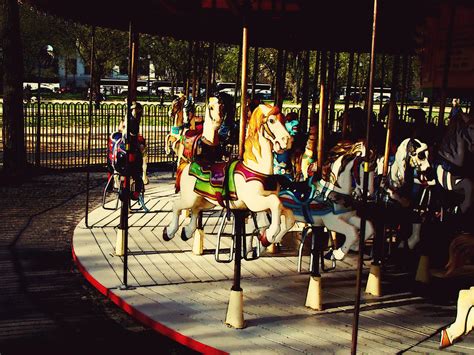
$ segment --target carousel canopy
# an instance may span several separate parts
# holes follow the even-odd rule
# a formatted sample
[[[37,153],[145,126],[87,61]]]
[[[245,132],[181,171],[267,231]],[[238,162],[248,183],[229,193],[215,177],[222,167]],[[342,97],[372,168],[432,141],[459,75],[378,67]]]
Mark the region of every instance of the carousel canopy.
[[[293,49],[323,49],[339,51],[368,51],[370,46],[373,6],[373,0],[335,0],[331,1],[311,0],[137,0],[121,3],[110,0],[84,0],[74,3],[62,0],[25,0],[30,4],[42,11],[67,19],[87,24],[126,30],[131,19],[139,32],[173,37],[178,39],[197,40],[237,44],[241,42],[241,30],[244,17],[248,26],[250,44],[254,46]],[[441,0],[379,0],[377,37],[377,51],[388,53],[413,52],[417,44],[417,29],[427,16],[433,13]]]

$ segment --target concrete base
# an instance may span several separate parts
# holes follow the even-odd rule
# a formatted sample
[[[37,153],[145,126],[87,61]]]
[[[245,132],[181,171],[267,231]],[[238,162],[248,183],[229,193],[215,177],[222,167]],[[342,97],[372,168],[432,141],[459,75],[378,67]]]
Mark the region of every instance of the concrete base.
[[[381,283],[381,270],[380,265],[371,265],[368,279],[365,292],[369,294],[371,294],[378,297],[382,296]]]
[[[416,281],[427,284],[430,282],[430,278],[429,261],[429,257],[425,255],[421,255],[420,257],[418,266],[415,279]]]
[[[117,232],[115,251],[115,255],[118,256],[123,256],[124,254],[124,247],[125,235],[124,230],[123,230],[119,228],[118,227]]]
[[[315,310],[323,310],[322,299],[322,286],[321,282],[322,282],[321,276],[310,276],[310,277],[305,306]]]
[[[234,328],[239,329],[245,328],[245,323],[243,315],[243,291],[237,291],[231,290],[231,292],[227,312],[225,323],[227,325]]]
[[[204,247],[204,231],[201,229],[196,229],[196,230],[193,235],[193,244],[192,251],[194,255],[203,255]]]

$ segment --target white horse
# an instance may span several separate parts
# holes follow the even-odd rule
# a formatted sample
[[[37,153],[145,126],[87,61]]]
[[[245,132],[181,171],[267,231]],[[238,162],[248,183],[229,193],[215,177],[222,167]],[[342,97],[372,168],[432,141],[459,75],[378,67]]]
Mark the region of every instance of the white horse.
[[[180,212],[184,209],[191,209],[191,219],[189,224],[183,228],[181,236],[183,240],[189,239],[196,229],[198,215],[200,211],[212,208],[219,204],[224,207],[241,210],[248,209],[253,212],[270,211],[272,216],[272,221],[267,232],[273,238],[281,229],[280,223],[288,229],[286,225],[295,223],[287,218],[282,218],[283,207],[278,197],[278,185],[273,176],[273,152],[280,152],[290,148],[292,140],[283,123],[284,116],[279,112],[278,108],[267,105],[259,105],[252,114],[248,122],[243,161],[234,161],[224,168],[225,163],[215,164],[211,166],[202,166],[195,162],[182,165],[182,170],[177,172],[177,187],[180,191],[180,197],[174,201],[172,219],[170,225],[163,230],[163,237],[166,241],[173,238],[178,229]]]
[[[337,249],[330,252],[327,257],[333,259],[342,260],[351,247],[355,244],[359,236],[361,219],[357,214],[352,204],[354,195],[361,195],[364,175],[362,158],[365,154],[365,148],[363,143],[353,143],[344,142],[339,144],[329,153],[330,157],[323,167],[323,178],[314,184],[312,178],[304,183],[291,184],[286,188],[281,190],[279,195],[283,205],[287,208],[297,221],[310,224],[314,226],[325,226],[328,230],[343,234],[346,238],[345,242]],[[365,237],[368,239],[374,236],[374,228],[371,222],[367,220]],[[369,174],[369,195],[373,195],[374,189],[373,179],[375,175],[372,168]],[[276,238],[268,239],[268,243],[278,243],[288,230],[281,231]]]
[[[223,121],[226,111],[224,101],[217,97],[211,96],[208,101],[202,126],[191,124],[194,128],[185,129],[181,132],[181,136],[175,141],[171,143],[171,146],[177,157],[177,169],[181,164],[190,162],[199,156],[210,162],[214,160],[220,160],[220,157],[215,156],[219,145],[218,131]],[[191,119],[196,122],[203,119],[194,115]],[[171,132],[169,141],[172,141]],[[177,116],[181,115],[178,111]],[[166,143],[167,148],[170,144]]]
[[[401,142],[397,149],[393,162],[389,166],[387,178],[382,187],[386,194],[386,199],[395,201],[403,207],[408,207],[413,197],[409,184],[421,185],[421,189],[436,184],[435,179],[428,179],[431,168],[429,160],[428,145],[417,139],[407,138]],[[413,249],[420,239],[421,223],[417,222],[412,224],[412,232],[407,242],[409,248]],[[377,164],[377,171],[378,175],[382,175],[382,171],[384,160],[383,157],[378,159]],[[403,241],[399,247],[404,245]]]

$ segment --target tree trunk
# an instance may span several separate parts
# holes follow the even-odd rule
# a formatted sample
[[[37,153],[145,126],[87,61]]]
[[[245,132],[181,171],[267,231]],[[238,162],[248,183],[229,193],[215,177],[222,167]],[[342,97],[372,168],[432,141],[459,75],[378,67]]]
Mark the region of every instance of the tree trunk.
[[[18,2],[15,0],[2,0],[3,14],[3,28],[1,29],[3,46],[3,88],[4,92],[3,111],[3,133],[4,171],[10,178],[20,178],[24,175],[26,166],[26,155],[24,137],[23,102],[23,57],[20,30],[20,26]]]

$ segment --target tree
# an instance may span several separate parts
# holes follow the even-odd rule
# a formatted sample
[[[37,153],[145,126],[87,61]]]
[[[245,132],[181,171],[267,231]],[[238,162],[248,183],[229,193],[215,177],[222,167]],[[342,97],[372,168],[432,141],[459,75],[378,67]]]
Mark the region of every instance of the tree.
[[[17,0],[2,0],[2,19],[1,26],[3,57],[3,90],[4,94],[3,109],[3,134],[4,170],[9,177],[16,178],[21,178],[24,174],[26,166],[26,154],[24,140],[23,97],[23,58],[22,45],[20,33],[20,24],[18,3]]]

